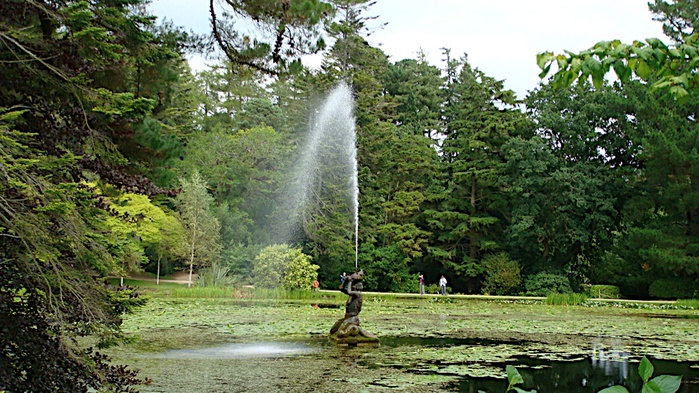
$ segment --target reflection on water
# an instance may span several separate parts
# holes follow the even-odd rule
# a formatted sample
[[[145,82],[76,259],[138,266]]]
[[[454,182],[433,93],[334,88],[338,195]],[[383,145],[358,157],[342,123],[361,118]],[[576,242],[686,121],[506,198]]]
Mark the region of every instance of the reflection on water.
[[[168,359],[223,359],[253,357],[274,357],[300,355],[310,354],[318,351],[320,348],[315,348],[299,343],[264,342],[260,343],[245,343],[231,344],[215,347],[195,349],[187,349],[169,350],[162,353],[149,355],[148,357]]]
[[[605,376],[612,377],[618,377],[620,384],[628,379],[629,379],[629,361],[630,355],[627,351],[622,351],[600,347],[596,344],[593,350],[593,354],[591,357],[591,364],[592,368],[599,369],[604,372]]]
[[[642,382],[637,372],[638,362],[607,360],[602,361],[589,359],[572,361],[539,361],[529,358],[518,358],[515,364],[523,378],[524,382],[523,386],[526,390],[535,389],[539,392],[596,392],[611,385],[622,385],[632,392],[640,392],[642,388]],[[699,393],[699,370],[691,368],[691,363],[656,360],[651,360],[655,368],[654,377],[661,374],[684,375],[679,393]],[[467,378],[460,383],[457,389],[461,392],[476,392],[480,390],[491,392],[505,391],[507,385],[507,381],[490,378]]]
[[[640,359],[625,350],[618,350],[624,346],[615,340],[601,339],[591,345],[592,353],[576,355],[559,360],[546,359],[553,354],[539,353],[528,355],[513,356],[504,363],[482,363],[478,361],[468,360],[474,364],[495,366],[501,368],[503,372],[507,364],[517,367],[525,383],[518,386],[526,390],[536,389],[539,393],[554,392],[597,392],[612,385],[622,385],[632,392],[641,392],[642,382],[637,370]],[[505,342],[493,340],[440,338],[398,337],[383,337],[381,346],[388,347],[415,346],[452,348],[456,347],[477,346],[517,345],[526,351],[528,344],[524,342]],[[650,359],[654,367],[654,376],[665,374],[670,375],[683,375],[682,384],[678,393],[699,393],[699,359],[695,362],[680,362],[669,360]],[[480,391],[491,392],[504,392],[508,384],[504,378],[472,377],[464,377],[453,387],[460,392],[476,393]],[[440,369],[445,363],[429,365]],[[561,359],[561,355],[557,353],[556,358]],[[459,363],[449,362],[452,366]]]
[[[589,358],[579,357],[574,360],[564,361],[552,361],[537,359],[529,357],[516,357],[516,362],[512,363],[518,369],[524,380],[523,388],[528,389],[535,389],[539,392],[597,392],[609,386],[620,385],[625,387],[632,392],[640,392],[642,388],[642,382],[638,372],[639,359],[632,359],[627,352],[610,349],[599,349]],[[699,370],[692,362],[680,362],[654,359],[650,359],[654,367],[654,376],[665,374],[672,375],[683,375],[682,384],[678,392],[683,393],[699,393]],[[475,392],[482,390],[490,392],[503,391],[507,386],[506,381],[490,378],[467,378],[459,384],[459,392]]]

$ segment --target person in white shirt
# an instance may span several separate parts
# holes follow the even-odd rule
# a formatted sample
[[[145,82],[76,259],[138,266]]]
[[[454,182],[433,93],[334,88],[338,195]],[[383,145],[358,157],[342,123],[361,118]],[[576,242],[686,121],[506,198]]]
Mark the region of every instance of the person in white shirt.
[[[442,275],[439,281],[440,293],[441,294],[445,296],[448,294],[446,292],[447,280],[444,275]]]

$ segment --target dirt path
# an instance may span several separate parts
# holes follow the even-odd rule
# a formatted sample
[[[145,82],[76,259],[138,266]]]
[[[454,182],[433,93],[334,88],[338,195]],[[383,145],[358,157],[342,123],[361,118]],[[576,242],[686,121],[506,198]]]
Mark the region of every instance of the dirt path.
[[[159,282],[173,283],[184,284],[188,284],[189,280],[189,272],[177,272],[170,276],[166,276],[170,278],[165,279],[161,277]],[[140,274],[131,274],[128,278],[139,280],[150,281],[154,282],[157,281],[156,277],[148,274]],[[192,278],[192,282],[195,282],[197,278],[197,274],[193,274]]]

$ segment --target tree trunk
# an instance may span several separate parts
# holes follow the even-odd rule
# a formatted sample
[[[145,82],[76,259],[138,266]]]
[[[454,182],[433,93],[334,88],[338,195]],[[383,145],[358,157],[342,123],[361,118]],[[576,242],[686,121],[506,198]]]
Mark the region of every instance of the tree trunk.
[[[190,266],[188,283],[188,287],[191,287],[192,281],[193,264],[194,256],[194,246],[192,245],[190,260]]]
[[[470,229],[470,237],[469,256],[473,262],[476,260],[478,249],[477,235],[475,226],[471,222]],[[474,174],[472,177],[471,192],[470,201],[471,205],[471,209],[470,214],[471,218],[475,215],[476,211],[476,206],[477,200],[476,196],[477,188],[477,182],[476,177]]]
[[[197,239],[197,221],[195,220],[193,225],[192,232],[192,237],[190,261],[190,269],[189,274],[188,287],[191,287],[192,281],[193,265],[195,250]]]
[[[159,285],[160,277],[160,269],[162,256],[159,254],[158,256],[157,271],[156,285]]]

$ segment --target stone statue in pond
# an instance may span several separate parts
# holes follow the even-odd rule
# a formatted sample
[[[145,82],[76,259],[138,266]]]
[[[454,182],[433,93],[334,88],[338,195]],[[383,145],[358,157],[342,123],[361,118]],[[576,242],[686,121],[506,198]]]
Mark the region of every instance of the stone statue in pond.
[[[358,315],[361,311],[363,299],[362,293],[363,285],[362,281],[363,277],[363,271],[359,270],[346,278],[340,287],[341,291],[349,296],[346,305],[345,316],[337,321],[332,327],[330,331],[331,338],[335,340],[339,343],[354,346],[358,344],[369,343],[378,343],[379,339],[373,334],[368,332],[361,328]]]

